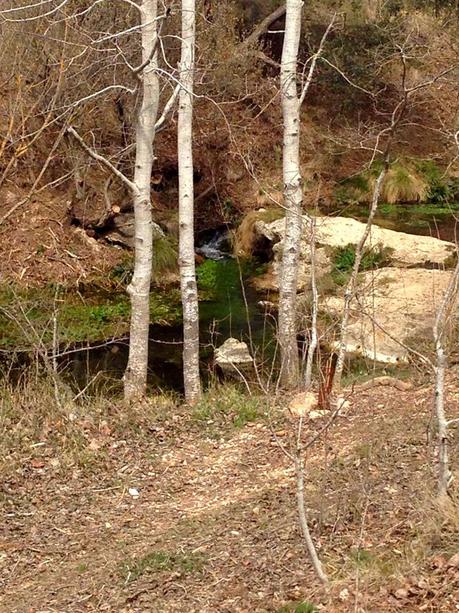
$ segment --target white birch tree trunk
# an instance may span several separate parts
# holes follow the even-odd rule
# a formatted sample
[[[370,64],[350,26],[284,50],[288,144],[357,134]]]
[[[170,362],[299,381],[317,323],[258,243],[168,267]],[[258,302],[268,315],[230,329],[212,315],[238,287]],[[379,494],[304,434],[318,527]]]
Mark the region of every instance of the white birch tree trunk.
[[[438,430],[437,437],[438,465],[438,494],[440,498],[446,497],[452,477],[450,467],[448,447],[448,429],[452,422],[448,422],[445,409],[445,373],[447,365],[447,356],[445,348],[445,337],[446,329],[457,301],[459,290],[459,262],[458,260],[442,301],[437,312],[433,328],[433,336],[435,344],[436,356],[435,381],[435,410]]]
[[[195,0],[182,0],[182,32],[180,78],[181,86],[179,101],[178,124],[179,207],[179,257],[182,301],[183,309],[183,333],[184,337],[183,356],[184,387],[186,401],[192,404],[197,402],[201,395],[201,386],[199,372],[199,319],[198,296],[195,271],[194,225],[194,194],[192,141],[193,107],[194,58],[195,44]]]
[[[300,143],[300,107],[297,86],[297,66],[301,27],[302,0],[286,0],[286,21],[281,66],[281,95],[284,127],[283,148],[283,171],[285,218],[285,235],[281,266],[279,304],[278,336],[281,359],[281,383],[291,389],[299,384],[299,359],[297,341],[296,301],[298,269],[302,223],[302,200],[303,196],[299,149]]]
[[[150,317],[149,304],[153,249],[152,240],[151,190],[150,185],[153,160],[153,145],[159,100],[159,83],[156,70],[157,64],[156,42],[157,32],[157,0],[143,0],[140,7],[141,17],[142,69],[142,100],[136,123],[136,153],[134,177],[135,189],[134,194],[135,238],[135,260],[133,277],[128,289],[131,301],[131,315],[129,356],[127,368],[124,377],[124,397],[129,400],[144,395],[146,391],[148,360],[148,346]]]

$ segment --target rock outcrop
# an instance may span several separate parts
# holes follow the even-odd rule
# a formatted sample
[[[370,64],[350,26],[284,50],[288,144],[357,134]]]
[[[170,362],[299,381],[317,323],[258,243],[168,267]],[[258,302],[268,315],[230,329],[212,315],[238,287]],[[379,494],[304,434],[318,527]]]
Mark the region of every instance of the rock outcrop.
[[[454,252],[454,245],[450,242],[427,236],[414,235],[387,229],[374,225],[367,243],[367,247],[381,246],[389,251],[391,260],[394,267],[438,267],[444,264]],[[330,258],[334,249],[350,244],[357,245],[365,228],[365,224],[351,218],[339,217],[316,217],[316,274],[318,278],[330,272],[332,266]],[[260,287],[274,290],[278,289],[277,279],[279,275],[284,233],[284,218],[269,223],[257,222],[256,229],[260,235],[272,242],[273,246],[274,257],[271,268],[266,277],[258,282]],[[310,279],[310,239],[308,229],[308,218],[304,217],[304,240],[302,241],[298,288],[299,292],[308,286]]]
[[[443,268],[454,254],[456,248],[452,243],[428,236],[419,236],[387,229],[374,225],[365,247],[381,247],[388,251],[390,262],[385,268],[359,273],[357,295],[352,304],[347,336],[347,350],[349,354],[360,355],[385,363],[402,363],[408,361],[410,355],[409,346],[422,352],[431,347],[433,319],[452,273]],[[365,229],[365,224],[350,218],[338,217],[316,217],[316,278],[320,279],[332,270],[334,250],[350,244],[357,245]],[[263,289],[277,290],[284,235],[284,218],[270,223],[257,222],[256,229],[264,238],[272,242],[274,257],[267,274],[256,280],[257,286]],[[307,302],[308,288],[310,284],[310,240],[308,218],[304,217],[304,237],[301,248],[298,291],[303,293],[298,303]],[[335,286],[333,295],[321,294],[319,308],[321,313],[338,324],[342,314],[344,288]],[[299,307],[299,321],[307,308]]]
[[[393,364],[407,362],[410,356],[409,346],[422,353],[432,342],[432,327],[435,315],[452,273],[448,271],[421,269],[382,268],[360,274],[357,296],[351,304],[351,313],[347,334],[347,351],[351,354],[358,354],[380,362]],[[321,300],[321,309],[329,316],[340,320],[343,304],[343,296],[324,296]]]
[[[224,374],[234,376],[245,372],[253,366],[253,359],[249,351],[247,344],[234,338],[228,338],[221,346],[216,349],[215,354],[215,364],[221,368]]]

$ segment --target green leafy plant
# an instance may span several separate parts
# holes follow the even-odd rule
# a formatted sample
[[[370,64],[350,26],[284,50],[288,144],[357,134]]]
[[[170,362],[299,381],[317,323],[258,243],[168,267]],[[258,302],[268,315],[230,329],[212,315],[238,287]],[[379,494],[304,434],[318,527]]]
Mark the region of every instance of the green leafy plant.
[[[423,160],[417,163],[417,169],[424,177],[428,184],[428,192],[425,200],[430,203],[451,203],[459,200],[459,179],[456,177],[450,177],[432,160]]]
[[[354,244],[349,244],[343,247],[339,247],[334,251],[332,260],[333,264],[332,277],[334,282],[339,285],[343,285],[347,280],[349,275],[352,270],[355,263],[356,249]],[[360,271],[366,271],[380,268],[390,265],[391,259],[392,249],[380,245],[370,248],[364,248],[360,267]]]

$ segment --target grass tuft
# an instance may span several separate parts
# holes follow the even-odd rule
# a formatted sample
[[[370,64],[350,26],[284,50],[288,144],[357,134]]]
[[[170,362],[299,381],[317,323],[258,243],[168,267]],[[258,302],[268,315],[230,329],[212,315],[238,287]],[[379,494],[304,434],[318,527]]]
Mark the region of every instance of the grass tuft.
[[[203,398],[193,409],[192,417],[197,423],[215,422],[219,424],[228,424],[236,428],[241,428],[248,423],[253,422],[263,416],[262,400],[258,397],[248,395],[247,390],[242,391],[238,385],[226,384],[223,386],[215,386],[208,391]]]
[[[139,559],[134,559],[128,562],[122,564],[121,571],[126,583],[135,581],[146,574],[165,572],[174,572],[182,575],[186,575],[201,571],[206,562],[206,557],[200,553],[171,553],[163,551],[155,551],[146,555]]]

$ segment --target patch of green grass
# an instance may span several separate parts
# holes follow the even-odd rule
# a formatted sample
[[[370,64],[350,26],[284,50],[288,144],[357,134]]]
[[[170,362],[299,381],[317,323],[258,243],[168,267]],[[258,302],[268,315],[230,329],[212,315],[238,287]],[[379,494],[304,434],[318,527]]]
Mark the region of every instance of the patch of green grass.
[[[128,296],[123,292],[112,292],[89,288],[85,288],[84,296],[73,289],[62,287],[56,296],[55,288],[46,286],[42,288],[21,288],[10,285],[0,286],[0,347],[27,350],[35,346],[38,336],[44,345],[50,345],[53,338],[52,318],[54,310],[57,315],[59,343],[92,342],[124,334],[129,330],[130,304]],[[167,293],[155,291],[150,294],[150,314],[152,324],[169,325],[179,322],[181,317],[181,304],[179,290],[171,289]]]
[[[253,422],[260,418],[263,414],[262,403],[259,397],[248,395],[246,389],[242,390],[236,385],[225,384],[224,386],[216,386],[208,391],[197,405],[193,407],[192,417],[196,422],[205,423],[210,421],[229,424],[236,428],[241,428],[248,423]]]
[[[298,601],[282,606],[279,610],[278,608],[278,613],[318,613],[319,609],[312,602],[308,601],[303,601],[299,602]]]
[[[356,253],[356,247],[352,244],[346,245],[335,249],[332,256],[333,268],[331,275],[334,282],[338,285],[345,285],[354,266]],[[372,248],[364,248],[360,266],[360,272],[376,269],[390,265],[391,261],[391,257],[392,249],[378,245]]]
[[[139,559],[135,559],[128,562],[123,562],[121,571],[126,583],[135,581],[146,574],[158,573],[167,571],[172,572],[177,572],[183,575],[189,574],[201,571],[206,562],[206,557],[200,553],[173,553],[162,551],[155,551],[146,555]]]

